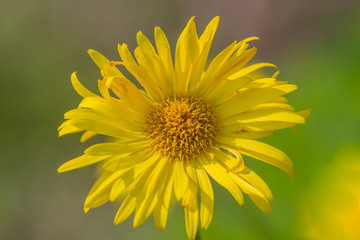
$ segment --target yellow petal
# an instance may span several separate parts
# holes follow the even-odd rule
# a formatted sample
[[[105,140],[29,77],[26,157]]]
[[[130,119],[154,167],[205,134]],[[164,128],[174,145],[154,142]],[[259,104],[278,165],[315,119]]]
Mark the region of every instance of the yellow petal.
[[[123,64],[127,69],[140,83],[145,89],[150,98],[156,101],[161,97],[162,97],[162,93],[161,91],[155,83],[150,79],[148,79],[144,72],[139,67],[136,63],[129,50],[126,44],[125,44],[120,45],[119,43],[118,48],[119,54],[123,61]]]
[[[109,200],[113,202],[114,201],[121,197],[119,196],[124,196],[124,194],[123,194],[125,190],[129,185],[126,184],[128,184],[121,176],[121,178],[115,181],[111,188],[109,196]]]
[[[92,208],[91,204],[93,203],[94,199],[98,198],[100,196],[105,194],[109,197],[110,192],[113,186],[114,182],[118,180],[125,171],[123,170],[119,170],[110,174],[107,178],[102,181],[92,193],[87,196],[85,203],[85,207]]]
[[[265,137],[272,135],[276,131],[266,131],[262,129],[256,129],[259,131],[256,131],[248,125],[244,125],[238,126],[239,125],[235,125],[231,126],[223,126],[223,130],[222,135],[225,138],[234,138],[253,139],[257,139]],[[245,128],[241,128],[244,127],[245,126]]]
[[[288,101],[289,100],[285,97],[281,96],[279,97],[277,97],[271,100],[270,102],[277,103],[287,103]]]
[[[241,172],[237,172],[241,178],[245,179],[248,182],[252,185],[257,189],[262,192],[267,199],[271,201],[273,200],[273,196],[267,184],[254,172],[252,170],[245,166],[243,170]]]
[[[175,92],[180,93],[180,94],[185,93],[188,82],[189,76],[191,73],[193,67],[193,63],[196,62],[200,54],[199,49],[199,42],[194,21],[194,17],[192,17],[183,31],[180,36],[177,43],[175,53],[175,71],[177,76],[175,86]]]
[[[207,173],[217,182],[222,186],[228,190],[238,203],[240,205],[244,204],[244,200],[243,195],[240,189],[234,181],[228,174],[224,168],[224,167],[213,161],[208,163],[205,161],[203,161],[203,166]]]
[[[153,211],[159,200],[159,195],[162,191],[167,177],[169,173],[168,169],[170,165],[166,158],[162,158],[154,168],[147,180],[144,186],[142,186],[141,194],[139,196],[136,206],[136,210],[134,220],[133,227],[136,228],[143,224],[146,221]]]
[[[86,213],[91,209],[89,208],[97,207],[109,201],[109,195],[107,194],[101,194],[103,195],[98,195],[98,197],[93,199],[92,204],[91,202],[90,206],[84,206],[84,212]],[[95,183],[88,194],[88,196],[89,196],[94,193],[103,182],[109,177],[111,173],[109,172],[103,172],[103,173],[100,177]]]
[[[155,34],[155,41],[158,54],[165,76],[166,82],[168,82],[169,83],[167,92],[172,93],[174,92],[175,80],[175,72],[169,44],[165,34],[164,33],[159,27],[156,27],[154,31],[155,31],[154,36]]]
[[[99,67],[103,76],[123,76],[119,70],[114,66],[110,64],[110,60],[108,60],[104,55],[94,50],[90,49],[89,48],[88,53],[97,66]]]
[[[219,82],[219,80],[225,79],[235,71],[239,71],[243,66],[245,64],[254,56],[256,52],[256,48],[246,50],[248,46],[247,42],[257,39],[257,37],[252,37],[244,40],[238,43],[234,42],[230,45],[214,58],[214,59],[210,64],[204,75],[203,79],[200,83],[199,88],[200,94],[204,94],[206,91],[211,92],[216,89]]]
[[[267,102],[275,98],[286,94],[297,89],[297,86],[293,85],[281,85],[270,88],[249,89],[241,92],[240,93],[221,104],[216,107],[216,110],[219,111],[219,115],[223,117],[223,118],[239,114],[256,106],[257,105]]]
[[[92,49],[90,49],[89,48],[88,53],[95,63],[100,69],[102,69],[104,65],[108,65],[110,64],[110,60],[108,60],[105,56],[98,52]]]
[[[87,155],[83,155],[81,156],[66,162],[60,166],[57,170],[59,173],[69,171],[87,166],[97,163],[109,157],[109,155],[93,156]]]
[[[140,67],[147,76],[147,78],[152,79],[152,82],[158,86],[165,96],[170,94],[172,87],[170,87],[170,80],[167,75],[167,71],[161,63],[161,61],[154,48],[149,40],[142,32],[138,32],[137,37],[138,46],[135,50],[135,56]]]
[[[221,71],[222,67],[236,50],[237,50],[240,45],[240,44],[235,41],[231,44],[216,56],[211,62],[209,66],[203,76],[199,84],[198,89],[198,94],[203,95],[207,92],[212,92],[208,90],[208,89],[212,90],[219,82],[219,81],[216,77],[219,71]]]
[[[84,98],[87,97],[93,97],[98,96],[87,89],[81,84],[76,75],[76,72],[73,72],[71,76],[71,82],[74,88],[78,94]]]
[[[276,79],[272,78],[262,78],[253,81],[245,86],[247,88],[262,88],[271,87],[276,85]]]
[[[216,158],[225,164],[228,169],[234,172],[239,172],[243,170],[245,166],[243,158],[241,154],[237,151],[233,149],[227,148],[226,149],[222,149],[216,150],[214,152],[216,156]]]
[[[84,152],[85,155],[116,155],[120,154],[129,153],[143,149],[144,147],[142,142],[134,143],[129,143],[123,142],[125,143],[101,143],[93,145],[86,149]]]
[[[220,77],[224,79],[233,80],[237,79],[241,77],[248,77],[253,78],[253,75],[249,74],[243,75],[239,75],[239,77],[233,76],[235,72],[236,73],[242,70],[247,63],[254,57],[257,51],[256,47],[251,47],[253,48],[248,49],[248,44],[240,42],[240,45],[236,52],[229,58],[226,64],[223,68],[219,73],[218,77]],[[260,77],[257,77],[253,79],[256,79]]]
[[[169,171],[169,175],[165,186],[163,191],[159,197],[160,200],[156,206],[154,210],[153,219],[154,217],[154,222],[158,230],[165,230],[166,228],[167,221],[170,202],[172,194],[173,182],[174,177],[173,170],[173,164],[171,164]]]
[[[270,204],[268,200],[265,198],[260,197],[255,195],[249,195],[252,200],[260,210],[264,212],[265,214],[269,214],[272,213],[272,209]]]
[[[112,97],[110,95],[109,88],[105,85],[104,81],[100,80],[98,80],[98,86],[100,93],[102,97],[109,101]]]
[[[87,97],[82,100],[78,108],[91,109],[95,111],[100,115],[105,116],[110,119],[115,118],[118,123],[126,124],[127,122],[131,122],[131,124],[127,124],[126,128],[133,129],[132,125],[141,125],[142,127],[144,121],[143,117],[143,113],[138,113],[131,111],[121,102],[117,100],[113,99],[106,99],[99,97]]]
[[[127,160],[134,160],[134,156],[127,158],[122,159],[117,161],[117,165],[122,165],[122,167],[113,168],[116,170],[124,170],[124,173],[119,178],[113,185],[110,192],[110,201],[114,201],[120,197],[125,196],[129,194],[133,194],[137,195],[138,190],[134,191],[135,188],[144,184],[144,183],[151,172],[151,169],[153,169],[152,158],[150,157],[144,162],[145,157],[141,158],[139,153],[139,155],[134,155],[138,158],[131,162]],[[128,164],[123,162],[128,161]],[[104,170],[107,168],[103,166]],[[150,171],[147,170],[150,168]]]
[[[204,51],[209,51],[211,44],[217,29],[219,21],[219,16],[215,16],[210,22],[205,29],[202,35],[200,36],[199,41],[199,47],[201,52]],[[209,36],[211,37],[208,37]]]
[[[189,205],[190,203],[194,201],[191,198],[197,195],[197,188],[198,186],[196,170],[191,162],[187,162],[185,166],[185,170],[187,175],[189,178],[188,186],[187,187],[186,191],[190,192],[188,194],[184,194],[182,201],[182,205],[185,206]]]
[[[135,151],[130,151],[127,153],[120,154],[111,156],[102,164],[102,168],[109,171],[114,171],[122,169],[131,167],[135,165],[143,162],[145,165],[145,160],[148,162],[152,155],[145,150],[137,150]]]
[[[190,181],[188,176],[186,173],[182,162],[178,161],[176,161],[174,167],[174,193],[177,200],[180,201],[182,198],[186,189],[187,189],[189,182]]]
[[[237,92],[240,89],[247,84],[253,80],[251,79],[246,77],[242,77],[232,81],[225,79],[220,82],[219,82],[218,86],[211,91],[208,91],[204,96],[208,101],[212,102],[215,106],[222,102],[227,98],[231,96]]]
[[[281,151],[271,146],[264,143],[252,140],[246,139],[238,139],[230,140],[222,139],[221,142],[230,147],[236,149],[243,154],[250,156],[275,166],[281,169],[287,173],[293,180],[294,174],[293,165],[291,161],[287,155]]]
[[[196,170],[198,178],[199,186],[200,186],[201,204],[200,213],[201,227],[207,229],[211,221],[213,216],[214,200],[214,195],[211,183],[206,172],[203,168],[197,168]]]
[[[128,106],[132,107],[134,110],[145,113],[149,111],[150,107],[150,104],[148,103],[135,85],[125,78],[117,77],[112,77],[107,79],[106,84],[107,86],[112,88],[112,90],[118,94],[123,102]]]
[[[136,203],[136,197],[130,195],[126,197],[118,211],[116,215],[114,220],[114,224],[117,225],[123,222],[124,221],[134,212]]]
[[[87,131],[83,133],[80,139],[80,142],[83,142],[81,143],[85,142],[91,138],[97,135],[97,133],[91,131]]]
[[[174,74],[173,62],[172,60],[170,47],[166,36],[160,27],[156,27],[154,31],[155,31],[154,36],[155,34],[155,41],[158,54],[163,66],[166,68],[169,77],[172,77]]]
[[[199,41],[199,56],[197,60],[194,59],[194,67],[192,68],[192,72],[188,79],[190,80],[187,84],[189,93],[194,93],[204,71],[204,70],[207,60],[212,42],[219,22],[219,17],[215,17],[207,26],[200,38]]]
[[[276,65],[269,63],[257,63],[252,65],[251,65],[247,67],[243,68],[239,71],[235,73],[228,77],[229,80],[238,79],[236,78],[242,77],[261,68],[266,67],[272,67],[277,68]]]
[[[190,206],[184,208],[185,216],[185,224],[187,233],[189,240],[194,240],[196,236],[196,234],[198,230],[199,219],[198,206],[197,199],[196,195],[192,198],[193,200]]]
[[[307,109],[309,110],[305,110],[297,112],[297,114],[301,115],[302,116],[306,119],[310,116],[311,112],[311,109]]]
[[[67,120],[60,125],[58,129],[58,133],[59,137],[63,136],[63,135],[75,133],[79,132],[84,131],[84,130],[77,127],[73,125],[72,121],[71,120]]]
[[[282,109],[292,111],[294,111],[294,109],[291,105],[284,103],[272,102],[268,102],[270,103],[266,103],[260,104],[253,108],[252,110],[269,109]]]
[[[141,202],[140,206],[136,209],[135,214],[133,225],[134,228],[136,228],[140,226],[148,219],[152,212],[158,202],[158,192],[154,192],[156,193],[151,193],[146,196],[146,197],[141,199]],[[137,200],[138,203],[140,200]]]
[[[81,129],[92,131],[101,134],[116,137],[122,138],[126,137],[131,139],[138,138],[136,139],[143,138],[142,134],[143,130],[141,130],[135,126],[130,127],[131,124],[126,122],[121,119],[117,119],[113,117],[109,118],[107,114],[100,114],[97,112],[90,109],[75,109],[65,113],[65,118],[72,120],[73,125]],[[131,130],[135,131],[130,133]],[[123,127],[125,124],[126,128]]]
[[[305,123],[305,119],[300,115],[291,111],[284,110],[280,109],[262,109],[258,110],[255,110],[246,112],[236,116],[232,117],[227,120],[230,123],[241,123],[239,124],[248,123],[262,123],[266,124],[268,122],[285,122],[297,124],[303,124]]]

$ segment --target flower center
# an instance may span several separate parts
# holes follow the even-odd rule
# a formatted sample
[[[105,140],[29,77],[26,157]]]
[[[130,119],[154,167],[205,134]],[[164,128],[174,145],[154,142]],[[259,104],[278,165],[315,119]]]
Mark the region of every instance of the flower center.
[[[155,104],[153,109],[148,115],[145,124],[145,131],[151,148],[155,151],[171,159],[180,161],[194,159],[208,151],[213,147],[217,130],[217,121],[215,115],[204,101],[200,97],[178,96],[175,96],[166,98]]]

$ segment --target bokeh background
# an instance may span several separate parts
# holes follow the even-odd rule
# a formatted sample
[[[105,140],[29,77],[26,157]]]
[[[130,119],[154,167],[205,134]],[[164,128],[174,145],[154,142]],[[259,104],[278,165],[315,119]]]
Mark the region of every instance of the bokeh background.
[[[191,16],[196,16],[198,32],[202,32],[207,23],[215,16],[220,15],[220,23],[210,54],[212,58],[231,42],[251,36],[257,36],[261,39],[251,43],[259,49],[254,61],[265,61],[275,63],[280,69],[279,79],[299,85],[299,90],[288,95],[290,102],[297,110],[312,109],[312,114],[305,126],[299,126],[298,130],[286,129],[262,140],[288,153],[294,163],[296,175],[294,182],[277,168],[250,159],[246,161],[268,183],[274,195],[273,214],[265,215],[247,197],[244,206],[239,207],[227,191],[215,184],[215,207],[213,220],[208,230],[201,230],[201,239],[307,239],[318,227],[313,225],[311,232],[306,224],[311,219],[320,222],[330,218],[316,211],[323,205],[323,201],[313,201],[328,179],[337,176],[338,165],[347,157],[353,160],[340,179],[345,178],[347,169],[351,169],[353,179],[359,179],[360,117],[360,2],[355,0],[304,0],[298,1],[276,0],[207,0],[153,0],[149,1],[48,0],[1,0],[0,17],[0,173],[0,239],[72,240],[85,239],[186,239],[183,211],[177,203],[172,204],[167,231],[157,231],[151,218],[138,229],[132,229],[132,218],[117,227],[112,224],[118,205],[109,203],[85,214],[82,210],[86,195],[95,181],[94,166],[59,175],[56,170],[62,163],[81,154],[85,148],[100,139],[95,139],[83,144],[79,143],[79,135],[70,135],[58,139],[56,130],[63,120],[63,113],[77,106],[81,99],[72,88],[69,75],[74,71],[85,86],[96,92],[97,80],[100,76],[97,67],[86,54],[89,48],[98,50],[110,59],[117,60],[117,43],[127,43],[132,50],[136,46],[136,33],[140,30],[153,40],[153,27],[160,26],[168,36],[171,46],[175,47],[177,38]],[[335,205],[354,206],[348,211],[353,212],[359,211],[358,195],[348,195],[334,187],[328,187]],[[346,189],[347,182],[339,189]],[[307,217],[302,216],[304,212],[309,212]]]

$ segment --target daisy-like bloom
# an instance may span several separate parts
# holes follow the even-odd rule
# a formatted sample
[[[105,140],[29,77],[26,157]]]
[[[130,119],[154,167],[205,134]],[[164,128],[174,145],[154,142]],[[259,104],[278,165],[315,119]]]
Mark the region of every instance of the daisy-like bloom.
[[[266,77],[257,73],[258,69],[266,67],[276,67],[269,63],[248,64],[256,52],[256,48],[249,48],[248,42],[257,37],[248,38],[240,42],[234,42],[221,52],[207,65],[207,60],[210,48],[219,20],[216,16],[207,26],[199,39],[193,17],[191,18],[178,40],[173,61],[169,44],[165,35],[159,27],[155,28],[155,48],[144,34],[139,31],[137,38],[138,47],[134,50],[135,60],[126,44],[118,44],[118,51],[122,61],[111,61],[96,51],[89,50],[90,56],[100,69],[102,77],[98,82],[100,96],[91,92],[81,85],[74,72],[71,77],[73,87],[83,98],[78,108],[65,113],[65,121],[59,128],[59,136],[84,131],[80,141],[84,141],[98,134],[111,137],[109,142],[96,144],[86,149],[82,155],[63,164],[57,171],[63,172],[98,163],[103,173],[94,185],[85,201],[85,212],[109,201],[123,201],[115,217],[114,223],[119,224],[125,220],[134,212],[133,227],[139,227],[152,213],[156,227],[161,231],[166,228],[169,207],[173,194],[184,208],[186,229],[189,239],[194,239],[200,222],[202,228],[208,228],[213,216],[214,195],[210,178],[228,190],[241,206],[244,202],[243,193],[247,194],[264,213],[271,213],[271,207],[269,203],[273,198],[271,191],[262,179],[245,165],[243,154],[278,167],[294,178],[293,165],[288,156],[279,150],[264,143],[253,140],[273,134],[277,130],[304,123],[309,111],[295,112],[283,95],[295,90],[297,86],[276,80],[277,72],[272,76]],[[143,90],[137,88],[130,80],[125,77],[116,65],[127,70],[142,86]]]

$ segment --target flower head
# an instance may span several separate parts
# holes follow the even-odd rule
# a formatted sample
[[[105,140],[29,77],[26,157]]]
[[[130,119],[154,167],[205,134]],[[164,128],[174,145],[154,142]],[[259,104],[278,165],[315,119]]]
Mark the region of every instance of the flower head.
[[[65,121],[59,128],[59,135],[85,131],[80,140],[83,141],[98,134],[111,137],[111,141],[94,145],[85,150],[83,155],[67,162],[58,169],[59,173],[99,163],[103,173],[91,190],[85,202],[85,211],[99,206],[107,202],[121,199],[122,203],[115,217],[115,225],[123,222],[134,212],[134,227],[139,227],[152,213],[157,229],[165,229],[170,201],[173,195],[184,207],[186,228],[189,239],[194,239],[200,222],[202,228],[208,228],[213,215],[214,195],[209,176],[229,191],[240,205],[244,203],[243,193],[248,194],[255,204],[265,213],[271,213],[270,201],[274,198],[263,180],[246,166],[242,156],[246,155],[278,167],[293,177],[294,175],[292,162],[283,152],[264,143],[253,140],[273,134],[277,130],[304,123],[309,111],[295,112],[283,95],[295,90],[297,86],[276,80],[277,72],[272,76],[266,77],[256,72],[261,68],[275,66],[269,63],[248,64],[256,52],[256,48],[249,48],[248,42],[257,38],[249,38],[239,42],[234,42],[220,53],[206,66],[209,51],[220,18],[215,17],[209,24],[199,39],[193,17],[191,18],[178,40],[173,61],[168,40],[159,26],[155,28],[155,40],[156,50],[148,39],[140,31],[137,35],[138,47],[134,50],[135,60],[125,44],[119,44],[118,49],[121,61],[111,61],[96,51],[89,49],[89,54],[101,70],[102,80],[98,81],[100,96],[91,92],[81,85],[74,72],[71,77],[74,88],[83,98],[78,108],[65,113]],[[144,90],[139,89],[123,75],[116,65],[124,66],[142,86]],[[197,201],[200,196],[200,207]]]

